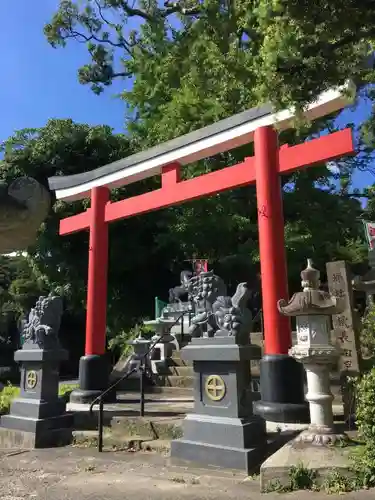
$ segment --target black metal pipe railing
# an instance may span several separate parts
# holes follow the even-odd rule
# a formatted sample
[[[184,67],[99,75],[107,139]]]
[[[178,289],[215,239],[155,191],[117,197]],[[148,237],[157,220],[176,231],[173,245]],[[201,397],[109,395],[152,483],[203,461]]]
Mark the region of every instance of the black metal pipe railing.
[[[89,414],[92,415],[94,406],[99,403],[98,420],[98,452],[102,452],[103,448],[103,443],[104,411],[104,398],[122,382],[132,375],[134,373],[139,372],[140,376],[140,416],[143,417],[145,408],[145,382],[146,360],[149,355],[157,344],[161,341],[165,334],[162,334],[152,343],[148,349],[139,359],[139,365],[125,374],[117,380],[109,387],[105,390],[96,398],[91,402],[89,410]],[[184,313],[182,313],[171,327],[175,326],[182,317],[183,317]]]

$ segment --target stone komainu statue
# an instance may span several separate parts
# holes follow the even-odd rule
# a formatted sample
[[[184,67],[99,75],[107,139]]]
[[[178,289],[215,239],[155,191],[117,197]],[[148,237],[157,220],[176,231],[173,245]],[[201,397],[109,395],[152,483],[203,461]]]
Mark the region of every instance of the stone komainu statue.
[[[63,302],[61,297],[50,295],[46,297],[41,296],[36,303],[35,307],[30,310],[28,321],[24,327],[23,333],[24,341],[23,348],[25,349],[34,348],[45,349],[58,347],[58,334],[60,327],[63,310]]]
[[[189,291],[191,295],[191,299],[195,304],[195,314],[191,321],[191,325],[189,333],[194,337],[206,336],[209,337],[218,337],[237,336],[240,342],[248,339],[252,324],[252,315],[247,306],[250,294],[247,283],[240,283],[233,297],[227,296],[226,287],[222,279],[211,271],[200,274],[189,281]]]
[[[34,244],[40,226],[47,216],[50,208],[50,195],[47,189],[34,179],[27,177],[21,177],[8,184],[0,180],[0,254],[26,250],[28,246]]]
[[[169,303],[172,304],[178,302],[187,302],[189,293],[188,290],[189,282],[193,275],[194,274],[190,271],[185,270],[180,273],[180,285],[170,289],[169,292]]]

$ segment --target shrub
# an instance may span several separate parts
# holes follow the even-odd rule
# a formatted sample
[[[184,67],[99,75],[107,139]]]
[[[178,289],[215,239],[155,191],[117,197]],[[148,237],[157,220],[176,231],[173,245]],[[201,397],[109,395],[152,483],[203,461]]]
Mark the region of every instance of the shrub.
[[[365,315],[363,316],[362,321],[360,336],[360,342],[362,354],[366,361],[367,361],[375,357],[375,304],[370,304],[366,311]],[[365,365],[367,364],[365,361]]]
[[[68,401],[70,394],[74,389],[78,388],[78,384],[61,384],[59,387],[59,396],[63,398],[67,401]]]
[[[8,413],[9,411],[12,400],[18,396],[20,392],[20,388],[13,386],[9,383],[8,385],[4,387],[2,391],[0,393],[0,412],[1,414]]]
[[[372,368],[370,371],[362,376],[357,383],[356,392],[356,421],[360,437],[364,440],[364,445],[360,455],[355,457],[355,467],[359,476],[361,477],[361,481],[365,487],[371,487],[375,486],[375,368]]]
[[[146,326],[142,324],[138,324],[129,330],[124,330],[110,340],[108,345],[110,350],[119,357],[126,356],[130,355],[133,351],[132,346],[127,344],[128,341],[136,338],[141,335],[148,339],[152,335],[153,331],[151,327]]]
[[[369,372],[363,375],[357,384],[357,398],[356,419],[360,435],[367,441],[371,441],[374,446],[375,444],[375,368],[372,368]]]

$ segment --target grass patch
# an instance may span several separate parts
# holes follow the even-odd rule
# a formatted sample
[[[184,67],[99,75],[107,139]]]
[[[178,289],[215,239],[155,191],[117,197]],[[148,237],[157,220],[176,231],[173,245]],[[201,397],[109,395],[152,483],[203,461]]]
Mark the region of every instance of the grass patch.
[[[364,444],[357,444],[353,449],[349,455],[352,465],[345,474],[336,469],[332,469],[324,478],[319,476],[317,471],[306,468],[302,463],[295,467],[291,467],[289,471],[289,480],[287,484],[282,484],[280,480],[276,479],[271,481],[265,486],[264,491],[266,493],[272,492],[283,493],[303,490],[318,491],[330,494],[339,494],[371,488],[375,486],[375,471],[374,467],[375,459],[375,452]]]
[[[269,482],[263,491],[266,493],[272,492],[283,493],[301,490],[316,490],[316,484],[317,474],[315,470],[310,469],[306,468],[302,463],[297,466],[292,466],[289,471],[289,480],[288,484],[284,485],[277,479]]]

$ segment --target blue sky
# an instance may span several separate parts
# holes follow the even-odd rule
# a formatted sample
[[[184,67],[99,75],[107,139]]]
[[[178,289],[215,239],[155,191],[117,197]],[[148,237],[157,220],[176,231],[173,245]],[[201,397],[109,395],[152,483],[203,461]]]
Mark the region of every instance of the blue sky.
[[[109,124],[117,131],[123,131],[124,105],[112,95],[123,89],[124,81],[112,86],[110,91],[99,97],[93,94],[88,86],[79,85],[77,78],[77,68],[88,61],[86,46],[74,43],[70,44],[64,49],[53,49],[47,42],[43,34],[43,26],[49,21],[59,2],[55,0],[0,0],[0,11],[1,27],[0,31],[1,61],[0,107],[1,111],[0,140],[4,140],[17,129],[43,126],[49,118],[71,118],[75,121],[93,124]]]
[[[0,44],[2,48],[0,96],[1,119],[0,124],[0,141],[6,139],[16,130],[28,127],[41,127],[51,118],[71,118],[75,121],[93,124],[108,124],[118,132],[123,131],[124,105],[113,95],[123,90],[125,82],[118,81],[99,97],[93,94],[88,86],[79,85],[77,78],[77,68],[88,61],[86,46],[75,43],[70,44],[64,49],[52,49],[44,38],[43,27],[51,18],[58,5],[58,0],[0,0],[0,18],[2,22],[0,33]],[[369,103],[362,101],[355,111],[346,110],[339,121],[343,125],[347,122],[362,121],[370,111]],[[359,187],[375,182],[375,178],[370,173],[356,173],[355,184]]]

